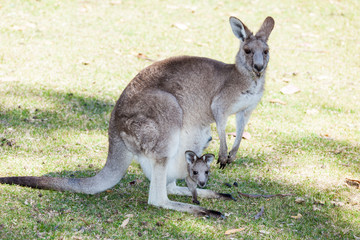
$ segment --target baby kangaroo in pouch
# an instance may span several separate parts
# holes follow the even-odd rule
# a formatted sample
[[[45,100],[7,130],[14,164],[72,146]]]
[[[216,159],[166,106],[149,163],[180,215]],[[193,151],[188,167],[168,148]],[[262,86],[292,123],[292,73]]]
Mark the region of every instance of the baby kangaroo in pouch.
[[[214,160],[215,156],[212,154],[206,154],[200,157],[197,156],[194,152],[190,151],[186,151],[185,153],[185,157],[188,164],[188,175],[185,179],[185,180],[190,191],[192,195],[192,199],[193,203],[197,204],[201,204],[200,203],[197,199],[197,194],[196,187],[198,186],[202,188],[205,187],[209,177],[210,169],[210,165],[213,160]]]
[[[168,194],[175,194],[192,196],[192,192],[186,187],[176,186],[176,179],[185,179],[188,175],[187,162],[184,154],[188,149],[200,157],[208,142],[210,131],[210,124],[215,122],[220,141],[219,159],[220,168],[224,168],[228,164],[235,160],[245,125],[248,121],[251,113],[255,108],[263,95],[265,80],[265,73],[269,59],[269,49],[267,42],[274,25],[273,18],[267,17],[256,34],[252,33],[240,20],[234,17],[230,17],[230,25],[234,34],[240,41],[240,46],[235,59],[235,64],[228,64],[208,58],[187,56],[175,57],[156,62],[142,70],[135,76],[124,90],[116,103],[110,118],[108,135],[109,143],[107,160],[105,166],[95,176],[87,178],[60,178],[27,176],[19,177],[0,177],[0,183],[13,184],[35,188],[93,194],[99,193],[116,185],[122,178],[133,160],[138,161],[146,176],[150,181],[148,200],[149,204],[163,208],[192,213],[198,215],[207,215],[215,217],[223,217],[220,212],[208,209],[195,205],[172,201],[168,199]],[[236,138],[232,148],[228,153],[225,129],[228,117],[236,114]],[[216,193],[207,189],[197,189],[197,196],[204,198],[213,198],[232,199],[231,195]]]

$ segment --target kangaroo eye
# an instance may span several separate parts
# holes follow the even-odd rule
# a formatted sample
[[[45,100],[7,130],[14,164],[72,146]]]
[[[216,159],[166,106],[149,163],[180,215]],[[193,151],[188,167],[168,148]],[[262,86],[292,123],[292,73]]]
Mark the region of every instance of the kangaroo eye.
[[[263,51],[264,55],[267,55],[269,51],[270,50],[265,50]]]
[[[198,171],[193,171],[193,174],[196,175],[198,174]]]
[[[247,54],[250,54],[251,52],[251,50],[247,48],[244,48],[244,52]]]
[[[205,174],[208,175],[209,173],[209,171],[205,171]]]

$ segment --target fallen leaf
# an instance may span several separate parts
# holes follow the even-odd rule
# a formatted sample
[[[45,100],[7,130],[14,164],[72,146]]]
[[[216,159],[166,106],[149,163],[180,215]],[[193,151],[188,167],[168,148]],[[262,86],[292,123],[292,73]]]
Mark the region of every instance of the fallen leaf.
[[[320,134],[320,137],[326,139],[331,140],[332,139],[330,135],[326,133],[324,134]]]
[[[247,132],[243,132],[242,138],[248,140],[252,139],[251,138],[251,134]]]
[[[264,207],[262,206],[259,213],[256,214],[254,218],[255,218],[256,221],[258,219],[263,215],[264,211]]]
[[[292,216],[290,217],[297,220],[302,218],[302,216],[299,212],[296,216]]]
[[[225,230],[225,235],[228,235],[243,231],[246,229],[244,228],[240,228],[238,229],[230,229],[226,231]]]
[[[125,217],[130,218],[134,216],[133,214],[129,214],[125,215]]]
[[[82,218],[79,219],[85,223],[85,225],[89,225],[89,223]]]
[[[279,99],[270,99],[269,101],[270,103],[274,103],[284,105],[288,104],[287,103]]]
[[[300,197],[298,197],[295,199],[295,203],[300,204],[305,202],[305,199]]]
[[[126,226],[129,222],[130,218],[127,218],[122,222],[121,227],[123,228],[127,227]]]
[[[251,134],[248,132],[243,132],[242,138],[248,140],[252,139],[251,138]],[[237,136],[236,132],[229,132],[231,133],[227,133],[227,135],[235,137]]]
[[[236,135],[236,132],[231,132],[229,133],[226,134],[230,136],[236,137],[237,133]]]
[[[360,182],[359,180],[351,179],[346,178],[345,182],[350,186],[357,187],[355,188],[360,188]]]
[[[154,60],[149,58],[144,54],[143,53],[139,53],[135,56],[139,59],[147,60],[153,62],[154,62]]]
[[[301,91],[299,88],[291,84],[290,84],[286,86],[281,89],[280,92],[284,94],[289,95],[297,93]]]
[[[265,234],[270,234],[270,232],[268,231],[263,230],[259,230],[260,233]]]
[[[173,26],[181,30],[187,30],[188,28],[188,26],[184,24],[180,23],[175,23],[171,26]]]
[[[291,78],[283,78],[282,81],[287,83],[291,82]]]

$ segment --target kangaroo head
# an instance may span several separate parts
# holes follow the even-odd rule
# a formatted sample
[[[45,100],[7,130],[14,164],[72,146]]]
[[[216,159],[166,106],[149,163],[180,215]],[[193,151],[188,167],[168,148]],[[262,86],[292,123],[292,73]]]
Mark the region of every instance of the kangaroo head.
[[[209,175],[210,171],[210,165],[211,163],[214,159],[215,158],[213,154],[206,154],[200,157],[197,156],[194,152],[190,151],[186,151],[185,154],[188,165],[188,172],[190,177],[198,186],[202,188],[205,187],[208,180]]]
[[[236,57],[236,65],[239,70],[243,67],[248,71],[252,73],[257,77],[261,77],[264,73],[266,69],[269,58],[269,48],[267,44],[267,41],[275,23],[272,17],[267,17],[260,28],[258,32],[254,35],[240,20],[235,17],[230,17],[229,21],[233,32],[236,37],[241,40],[241,43],[239,51]]]

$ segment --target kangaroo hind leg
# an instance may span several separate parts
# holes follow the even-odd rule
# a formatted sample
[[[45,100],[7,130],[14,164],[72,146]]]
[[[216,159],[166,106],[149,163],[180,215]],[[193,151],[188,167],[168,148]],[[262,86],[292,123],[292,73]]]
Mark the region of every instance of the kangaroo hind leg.
[[[233,200],[237,201],[236,200],[231,194],[221,193],[216,192],[208,189],[201,189],[197,188],[196,190],[197,192],[197,196],[201,198],[211,198],[216,199]],[[175,181],[173,182],[168,184],[167,187],[168,194],[174,195],[187,196],[192,196],[192,194],[188,188],[187,187],[183,187],[177,186]]]

